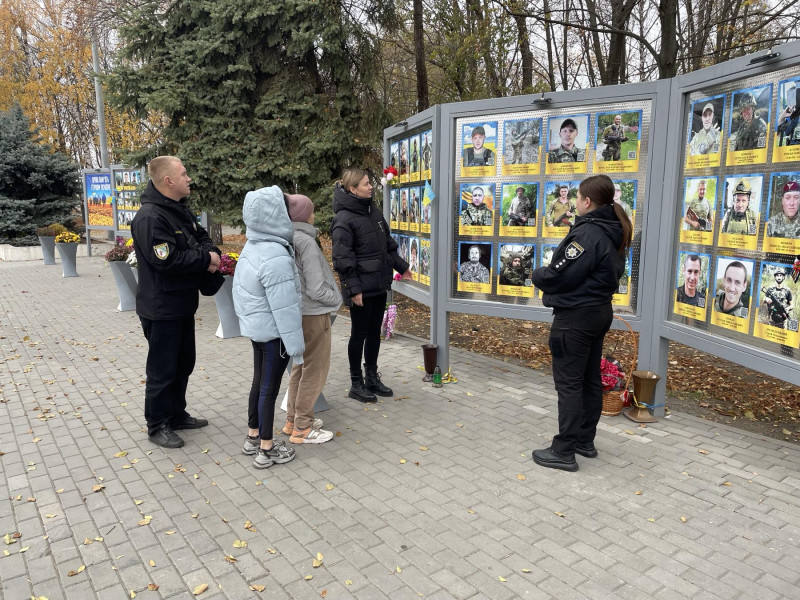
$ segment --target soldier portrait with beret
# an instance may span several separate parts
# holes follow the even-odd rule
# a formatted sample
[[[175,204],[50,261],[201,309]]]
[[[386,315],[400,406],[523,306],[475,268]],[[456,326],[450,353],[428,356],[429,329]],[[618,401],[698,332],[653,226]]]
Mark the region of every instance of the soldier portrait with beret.
[[[800,239],[800,219],[797,214],[800,207],[800,173],[790,174],[773,174],[772,197],[770,204],[770,218],[767,223],[766,234],[769,237]]]

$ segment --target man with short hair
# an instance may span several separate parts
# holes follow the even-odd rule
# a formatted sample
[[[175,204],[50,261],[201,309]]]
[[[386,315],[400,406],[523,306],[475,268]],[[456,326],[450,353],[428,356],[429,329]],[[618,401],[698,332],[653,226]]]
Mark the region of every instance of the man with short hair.
[[[629,139],[625,135],[626,132],[634,132],[638,131],[638,126],[627,126],[622,124],[622,119],[621,115],[615,115],[613,123],[604,128],[602,135],[602,140],[605,145],[602,155],[603,159],[607,161],[617,161],[621,160],[621,144]]]
[[[739,106],[739,110],[742,121],[737,131],[731,138],[731,151],[751,150],[765,147],[767,134],[767,125],[762,118],[756,115],[757,103],[753,94],[749,92],[746,92],[741,95]]]
[[[473,245],[469,247],[468,254],[469,260],[460,265],[459,270],[462,282],[471,283],[479,283],[486,284],[490,283],[490,270],[479,262],[481,254],[479,246]]]
[[[787,146],[800,145],[800,107],[796,103],[787,106],[779,115],[776,130],[776,135],[778,142],[777,146]]]
[[[574,119],[568,118],[562,122],[559,132],[560,146],[548,152],[548,163],[564,163],[581,162],[585,161],[585,151],[581,151],[574,143],[578,134],[578,127]]]
[[[526,274],[523,266],[521,257],[516,255],[512,255],[511,260],[504,265],[501,271],[499,281],[500,285],[519,286],[525,286]]]
[[[721,226],[721,233],[739,234],[746,235],[756,235],[756,215],[749,208],[749,204],[752,191],[751,186],[744,180],[740,180],[733,189],[733,205],[726,213]]]
[[[431,170],[432,149],[428,139],[428,134],[424,134],[424,143],[422,149],[422,166],[423,170]]]
[[[747,271],[745,265],[739,261],[733,261],[728,264],[725,270],[723,277],[723,290],[719,293],[715,299],[715,311],[741,318],[747,318],[748,314],[748,309],[744,304],[742,300],[742,296],[747,287]]]
[[[525,194],[525,190],[521,185],[515,189],[516,194],[510,203],[508,215],[509,217],[508,226],[515,226],[535,225],[535,221],[534,212],[531,205],[531,202]]]
[[[684,261],[683,271],[684,275],[684,284],[677,288],[677,293],[676,300],[679,302],[703,308],[705,307],[705,291],[699,287],[702,267],[701,259],[698,255],[692,254],[687,254]]]
[[[141,206],[130,225],[138,264],[138,284],[136,298],[136,309],[149,347],[146,366],[145,411],[149,440],[154,444],[169,448],[182,447],[184,443],[174,430],[199,428],[208,425],[207,420],[190,416],[186,409],[186,388],[195,363],[195,332],[194,315],[198,307],[198,294],[205,272],[215,273],[220,263],[220,253],[204,229],[197,225],[195,216],[186,205],[191,181],[180,159],[171,155],[153,158],[148,166],[150,181],[141,196]]]
[[[493,212],[484,201],[485,195],[483,188],[479,186],[472,188],[471,197],[471,204],[468,204],[461,213],[461,221],[464,226],[491,226],[493,222]]]
[[[495,164],[494,151],[484,147],[484,143],[486,135],[484,126],[476,126],[471,133],[472,147],[468,148],[463,151],[463,167],[487,166],[491,166]]]
[[[689,203],[684,220],[687,229],[694,231],[703,231],[710,230],[711,218],[711,210],[709,202],[705,199],[706,185],[706,180],[699,180],[697,190],[697,196]]]
[[[575,206],[568,197],[569,185],[561,185],[558,189],[558,195],[551,205],[545,219],[545,225],[551,227],[568,227],[572,225],[571,220],[576,210]]]
[[[800,218],[798,218],[798,209],[800,209],[800,184],[796,181],[788,181],[783,187],[782,191],[781,206],[781,211],[772,217],[768,222],[766,235],[770,237],[790,238],[795,239],[800,238]]]
[[[625,213],[629,219],[632,219],[632,211],[628,204],[621,199],[622,194],[622,190],[621,186],[619,182],[615,182],[614,185],[615,192],[614,195],[614,202],[620,205]]]
[[[720,152],[720,129],[718,124],[714,122],[714,107],[712,103],[708,103],[704,106],[701,118],[702,128],[700,131],[694,133],[689,144],[689,155],[700,155]]]
[[[766,305],[768,313],[768,324],[782,329],[786,328],[786,322],[790,317],[790,312],[793,308],[793,296],[791,290],[784,286],[785,272],[779,268],[773,274],[775,285],[765,288],[761,288],[765,295],[763,299]]]

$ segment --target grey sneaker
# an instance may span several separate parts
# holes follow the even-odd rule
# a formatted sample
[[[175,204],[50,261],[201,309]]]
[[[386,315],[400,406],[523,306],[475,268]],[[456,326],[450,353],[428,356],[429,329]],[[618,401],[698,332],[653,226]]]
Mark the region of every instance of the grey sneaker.
[[[246,436],[242,449],[242,453],[246,455],[252,455],[256,454],[260,447],[260,438],[257,436],[254,437]]]
[[[276,464],[281,464],[289,462],[295,458],[296,454],[294,449],[286,446],[282,439],[273,440],[273,447],[268,450],[259,448],[256,454],[253,465],[258,469],[264,469]]]

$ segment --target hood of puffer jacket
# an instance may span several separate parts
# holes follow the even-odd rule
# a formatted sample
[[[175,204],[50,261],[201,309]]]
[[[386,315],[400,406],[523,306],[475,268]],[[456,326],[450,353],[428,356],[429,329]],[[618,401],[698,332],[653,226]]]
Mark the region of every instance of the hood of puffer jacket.
[[[347,191],[336,182],[334,191],[333,208],[334,214],[342,210],[347,210],[359,214],[368,214],[372,202],[372,198],[360,198],[355,196]]]
[[[246,225],[246,238],[251,242],[268,241],[291,244],[293,240],[294,230],[286,209],[283,192],[277,185],[252,191],[247,193],[245,199],[243,207],[243,219]]]

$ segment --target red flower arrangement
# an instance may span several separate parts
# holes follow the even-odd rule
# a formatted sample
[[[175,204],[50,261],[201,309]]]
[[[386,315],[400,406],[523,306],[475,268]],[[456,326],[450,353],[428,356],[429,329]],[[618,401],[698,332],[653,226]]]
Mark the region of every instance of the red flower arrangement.
[[[394,166],[390,166],[383,169],[384,177],[381,178],[381,184],[385,186],[387,182],[391,180],[399,174],[397,170]]]
[[[604,391],[617,391],[623,389],[626,375],[622,370],[621,366],[617,360],[610,356],[607,358],[602,358],[600,370],[602,386]]]

